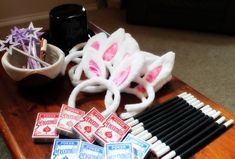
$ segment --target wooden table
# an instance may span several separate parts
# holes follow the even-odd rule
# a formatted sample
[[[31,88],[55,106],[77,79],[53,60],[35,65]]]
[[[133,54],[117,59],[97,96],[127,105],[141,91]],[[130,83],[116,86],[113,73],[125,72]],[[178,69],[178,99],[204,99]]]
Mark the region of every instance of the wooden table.
[[[33,142],[31,137],[37,113],[40,112],[59,112],[61,104],[67,103],[69,95],[73,88],[69,80],[68,76],[58,78],[49,85],[35,89],[27,88],[19,86],[16,82],[12,81],[5,72],[2,66],[0,66],[0,122],[1,134],[4,138],[8,147],[9,147],[11,153],[14,158],[25,159],[34,159],[38,158],[43,159],[47,159],[51,157],[52,143],[46,144],[37,144]],[[195,154],[192,158],[199,159],[235,159],[235,125],[200,151]],[[235,116],[230,112],[226,110],[220,105],[207,98],[179,79],[174,76],[171,81],[164,86],[161,90],[156,93],[156,98],[153,103],[152,106],[163,102],[185,91],[190,93],[203,102],[210,105],[214,108],[221,111],[224,116],[228,119],[235,119]],[[101,111],[104,109],[103,104],[104,93],[97,94],[79,94],[77,104],[82,109],[86,111],[94,106]],[[138,99],[133,96],[125,94],[122,94],[122,100],[119,108],[117,112],[122,112],[124,103],[129,103],[138,102]],[[102,30],[91,24],[90,28],[96,32]],[[147,158],[155,159],[156,157],[151,153]]]

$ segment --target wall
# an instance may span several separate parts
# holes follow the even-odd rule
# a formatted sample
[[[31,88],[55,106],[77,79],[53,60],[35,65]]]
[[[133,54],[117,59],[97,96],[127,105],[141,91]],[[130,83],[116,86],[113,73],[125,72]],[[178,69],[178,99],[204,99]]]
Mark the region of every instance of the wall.
[[[49,14],[50,9],[58,5],[66,3],[76,3],[84,5],[86,9],[96,9],[96,0],[1,0],[0,11],[0,27],[2,27],[19,24],[26,22],[38,20],[47,19]]]

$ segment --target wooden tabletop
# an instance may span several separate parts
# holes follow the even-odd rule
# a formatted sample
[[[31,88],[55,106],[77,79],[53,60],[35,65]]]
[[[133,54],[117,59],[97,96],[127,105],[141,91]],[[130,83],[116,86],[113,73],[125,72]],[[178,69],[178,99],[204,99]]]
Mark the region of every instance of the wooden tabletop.
[[[1,134],[4,138],[8,147],[9,147],[11,153],[14,158],[25,159],[36,159],[34,158],[47,159],[51,157],[52,143],[40,144],[34,143],[31,138],[35,120],[38,112],[59,112],[60,108],[63,103],[67,104],[68,98],[73,88],[69,80],[68,76],[60,77],[58,78],[48,85],[35,88],[28,88],[20,85],[16,82],[10,79],[1,65],[0,68],[0,122]],[[156,93],[156,97],[152,105],[155,106],[185,91],[190,93],[203,102],[210,105],[217,110],[221,111],[224,116],[228,119],[235,119],[235,116],[230,112],[226,110],[220,105],[207,98],[179,79],[174,76],[161,90]],[[215,140],[194,155],[192,158],[199,159],[235,159],[235,125]],[[80,93],[77,99],[77,106],[81,109],[87,111],[94,106],[101,111],[104,109],[104,104],[103,99],[105,93],[91,94]],[[128,94],[122,94],[122,98],[120,106],[117,112],[118,114],[123,111],[123,104],[129,103],[138,102],[137,98]],[[91,24],[91,29],[98,31],[101,29]],[[147,158],[152,159],[157,158],[151,153]]]

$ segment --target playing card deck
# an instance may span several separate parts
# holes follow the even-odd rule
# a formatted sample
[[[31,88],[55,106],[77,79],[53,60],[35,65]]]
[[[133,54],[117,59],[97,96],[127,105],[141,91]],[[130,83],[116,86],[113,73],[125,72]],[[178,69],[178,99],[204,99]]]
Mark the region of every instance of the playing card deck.
[[[89,142],[81,142],[80,150],[79,153],[79,157],[77,158],[82,159],[104,159],[104,148],[100,146],[88,143]]]
[[[90,143],[92,143],[96,140],[95,139],[94,135],[93,135],[96,130],[101,124],[104,120],[105,119],[102,115],[97,109],[93,107],[88,113],[84,115],[82,119],[77,123],[74,125],[73,129],[76,135],[77,133],[79,137],[82,138]]]
[[[130,129],[130,127],[121,119],[116,115],[114,114],[110,114],[104,121],[100,127],[96,130],[94,134],[97,139],[98,142],[102,145],[106,144],[104,143],[117,142],[121,142],[122,138],[123,139]]]
[[[55,139],[54,142],[51,157],[51,159],[77,159],[79,154],[79,152],[81,141],[78,139]]]
[[[56,131],[56,124],[58,120],[59,113],[40,112],[39,112],[37,115],[37,116],[33,132],[32,137],[32,138],[34,142],[52,142],[54,139],[59,137],[59,135]]]
[[[120,142],[118,143],[111,143],[105,144],[105,155],[106,159],[133,159],[133,148],[131,143],[124,143]]]
[[[33,132],[32,137],[35,142],[43,142],[54,141],[51,157],[51,159],[73,159],[77,158],[82,159],[102,159],[106,157],[106,159],[117,159],[121,158],[130,159],[134,159],[134,150],[131,143],[133,141],[128,136],[126,139],[127,142],[121,142],[128,132],[130,128],[126,123],[115,114],[110,114],[106,119],[95,107],[85,114],[85,112],[81,110],[74,108],[68,106],[64,104],[61,109],[59,113],[40,112],[38,113]],[[59,139],[59,132],[64,135],[71,137],[75,137],[74,133],[75,134],[88,142],[81,141],[80,139]],[[96,140],[102,145],[106,147],[105,148],[97,145],[91,144]],[[137,153],[136,151],[136,156],[141,154],[145,152]],[[143,150],[140,147],[138,150]],[[141,158],[135,158],[138,159],[143,159]]]
[[[58,122],[56,128],[59,133],[65,135],[65,136],[74,137],[73,130],[72,132],[72,127],[78,122],[85,113],[85,112],[79,109],[71,107],[67,105],[63,104],[60,111]]]
[[[149,152],[151,145],[143,140],[140,139],[140,138],[133,136],[135,135],[128,134],[123,140],[122,142],[125,142],[132,143],[134,154],[134,159],[144,159],[147,153]]]

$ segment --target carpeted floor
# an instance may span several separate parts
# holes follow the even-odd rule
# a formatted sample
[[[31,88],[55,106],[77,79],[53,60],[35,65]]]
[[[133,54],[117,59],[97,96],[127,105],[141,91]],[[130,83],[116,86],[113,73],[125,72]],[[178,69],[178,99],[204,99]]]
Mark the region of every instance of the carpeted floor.
[[[0,158],[3,159],[11,159],[12,158],[9,152],[9,151],[6,146],[4,142],[2,137],[0,135]]]
[[[88,12],[88,19],[110,33],[114,32],[117,28],[122,27],[134,37],[138,42],[141,49],[158,55],[166,53],[168,51],[174,51],[176,54],[176,59],[173,74],[209,98],[222,105],[230,111],[235,112],[235,40],[235,36],[230,36],[219,34],[208,33],[171,29],[146,26],[140,26],[127,24],[125,17],[125,11],[118,9],[101,9],[99,10]]]

